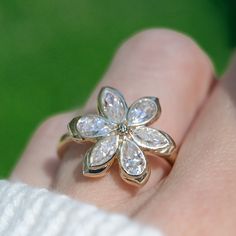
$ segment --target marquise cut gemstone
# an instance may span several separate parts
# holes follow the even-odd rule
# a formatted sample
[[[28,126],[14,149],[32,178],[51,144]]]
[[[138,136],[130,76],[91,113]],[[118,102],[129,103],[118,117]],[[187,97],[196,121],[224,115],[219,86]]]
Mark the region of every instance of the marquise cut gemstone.
[[[142,98],[133,103],[129,109],[127,116],[129,126],[130,125],[138,125],[145,124],[149,122],[156,116],[158,109],[157,105],[154,99],[153,99],[146,97],[144,98]]]
[[[102,117],[98,115],[85,115],[80,118],[77,123],[77,128],[81,136],[85,138],[94,138],[104,136],[111,132],[114,128],[114,124],[113,126],[109,121]]]
[[[142,174],[146,168],[146,160],[144,155],[140,148],[133,142],[132,141],[127,139],[128,140],[123,141],[121,148],[120,157],[120,162],[122,167],[126,173],[133,176],[137,176]]]
[[[122,95],[115,90],[111,88],[106,88],[102,90],[102,91],[99,98],[100,103],[99,105],[99,109],[102,114],[113,122],[116,123],[121,123],[125,119],[127,111],[127,106],[125,101]]]
[[[131,134],[134,141],[140,146],[146,148],[155,150],[156,149],[161,149],[165,148],[169,145],[169,141],[168,140],[162,133],[155,129],[143,126],[139,127],[138,127],[132,130],[132,134]]]
[[[116,152],[118,147],[118,138],[120,138],[116,135],[112,135],[103,138],[97,142],[91,151],[90,156],[90,165],[93,167],[105,164],[107,162],[112,159],[112,158]]]

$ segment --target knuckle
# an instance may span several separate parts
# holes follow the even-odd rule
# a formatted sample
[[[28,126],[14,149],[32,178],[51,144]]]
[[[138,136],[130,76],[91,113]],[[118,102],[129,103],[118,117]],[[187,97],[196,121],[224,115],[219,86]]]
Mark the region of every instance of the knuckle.
[[[61,130],[62,133],[64,129],[66,132],[66,126],[69,121],[70,121],[71,117],[70,115],[69,117],[67,113],[62,113],[64,114],[59,114],[48,117],[47,119],[42,122],[36,130],[35,135],[38,136],[48,136],[56,132],[54,131],[56,130]]]

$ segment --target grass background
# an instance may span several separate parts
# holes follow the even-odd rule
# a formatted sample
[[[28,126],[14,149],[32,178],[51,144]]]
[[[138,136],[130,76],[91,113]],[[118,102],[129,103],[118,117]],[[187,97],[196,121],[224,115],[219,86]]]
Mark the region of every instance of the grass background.
[[[28,139],[33,131],[41,121],[50,115],[82,104],[102,75],[114,52],[120,43],[136,32],[151,27],[167,27],[181,31],[193,37],[208,53],[214,62],[218,72],[223,72],[230,53],[235,43],[234,22],[235,5],[234,1],[205,0],[181,0],[177,1],[163,0],[121,0],[117,1],[107,0],[98,1],[86,0],[42,0],[38,1],[0,0],[0,7],[0,142],[0,177],[6,177],[9,173],[26,144]]]

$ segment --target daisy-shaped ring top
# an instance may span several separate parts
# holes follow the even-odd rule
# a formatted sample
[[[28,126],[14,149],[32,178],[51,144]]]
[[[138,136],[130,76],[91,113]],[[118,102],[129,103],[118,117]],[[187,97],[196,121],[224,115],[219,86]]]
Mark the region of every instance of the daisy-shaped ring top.
[[[129,183],[137,185],[143,184],[147,181],[150,174],[150,170],[145,155],[148,152],[167,159],[172,155],[176,147],[172,138],[167,133],[147,126],[158,119],[161,113],[161,109],[158,98],[154,97],[143,97],[137,100],[129,107],[128,107],[122,94],[116,89],[109,87],[103,87],[98,96],[98,114],[88,114],[74,118],[68,125],[69,132],[74,141],[79,142],[93,142],[95,143],[87,152],[84,157],[83,164],[83,175],[91,177],[97,177],[105,175],[114,161],[118,160],[121,178]]]

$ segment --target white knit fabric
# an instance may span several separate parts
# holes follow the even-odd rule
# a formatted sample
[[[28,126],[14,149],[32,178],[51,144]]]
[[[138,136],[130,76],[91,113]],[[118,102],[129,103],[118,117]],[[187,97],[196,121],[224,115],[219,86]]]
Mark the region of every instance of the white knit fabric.
[[[11,183],[0,179],[0,236],[159,236],[162,234],[155,230],[136,223],[124,216],[116,214],[110,214],[97,208],[94,206],[75,201],[65,196],[53,193],[45,189],[39,189],[33,188],[21,183]]]

